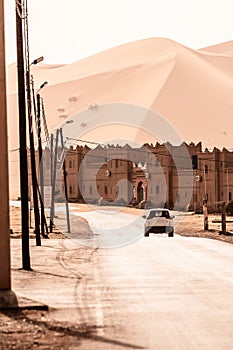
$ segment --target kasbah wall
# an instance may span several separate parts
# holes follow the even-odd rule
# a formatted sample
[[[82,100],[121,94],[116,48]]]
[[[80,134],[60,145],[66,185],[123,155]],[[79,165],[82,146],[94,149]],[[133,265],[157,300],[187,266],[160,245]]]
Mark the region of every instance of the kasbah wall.
[[[203,201],[207,201],[209,212],[217,212],[221,210],[222,202],[228,203],[232,199],[233,187],[233,153],[224,148],[221,151],[215,147],[211,152],[206,148],[203,152],[201,141],[197,144],[192,143],[188,144],[184,143],[179,146],[173,146],[169,143],[152,145],[146,144],[139,148],[133,148],[127,144],[123,146],[116,145],[98,146],[92,149],[87,146],[70,147],[66,152],[65,161],[68,202],[83,202],[101,205],[125,205],[141,207],[164,207],[177,210],[184,209],[202,213]],[[47,147],[43,156],[44,182],[45,187],[51,187],[54,159],[53,155]],[[64,176],[61,165],[58,160],[57,164],[55,200],[60,201],[64,200]],[[29,185],[31,183],[29,175]]]

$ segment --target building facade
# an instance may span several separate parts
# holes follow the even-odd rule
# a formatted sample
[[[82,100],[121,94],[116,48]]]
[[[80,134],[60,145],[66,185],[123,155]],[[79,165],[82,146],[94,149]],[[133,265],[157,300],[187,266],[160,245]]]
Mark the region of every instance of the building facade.
[[[70,147],[67,151],[65,157],[65,162],[67,189],[67,197],[70,202],[83,202],[102,205],[126,205],[144,207],[166,207],[170,209],[184,209],[202,212],[203,201],[207,201],[209,211],[214,212],[220,211],[222,203],[231,201],[233,192],[233,153],[224,148],[220,151],[217,147],[211,151],[206,148],[203,152],[201,143],[196,144],[192,143],[188,144],[184,143],[179,146],[173,146],[169,143],[163,144],[157,143],[153,145],[145,144],[139,148],[134,148],[128,145],[123,146],[115,145],[98,146],[92,150],[87,146]],[[54,159],[47,148],[44,153],[44,172],[45,186],[52,186],[53,169]],[[55,190],[56,196],[55,200],[64,200],[64,170],[59,161],[57,163]]]

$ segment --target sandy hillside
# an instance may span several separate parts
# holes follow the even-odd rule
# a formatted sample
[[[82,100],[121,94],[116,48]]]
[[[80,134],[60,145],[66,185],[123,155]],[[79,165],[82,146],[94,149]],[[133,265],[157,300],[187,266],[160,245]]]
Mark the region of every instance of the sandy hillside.
[[[138,105],[155,110],[171,123],[183,140],[196,142],[202,141],[204,145],[212,148],[214,146],[232,148],[233,131],[231,127],[233,107],[233,41],[213,46],[205,49],[195,50],[185,47],[171,40],[159,38],[152,38],[122,45],[67,65],[46,65],[42,63],[36,66],[31,66],[35,82],[35,91],[45,80],[50,83],[40,92],[44,99],[49,128],[50,132],[81,110],[95,110],[102,104],[114,102],[126,103]],[[9,148],[14,149],[18,147],[17,107],[16,94],[16,65],[12,64],[7,69],[8,101],[9,133]],[[11,197],[16,197],[18,193],[17,177],[18,173],[17,152],[11,152],[10,157]],[[83,136],[95,138],[102,142],[106,133],[96,131]],[[154,142],[153,136],[143,141]],[[117,136],[122,137],[120,129]],[[86,120],[82,120],[84,129]]]

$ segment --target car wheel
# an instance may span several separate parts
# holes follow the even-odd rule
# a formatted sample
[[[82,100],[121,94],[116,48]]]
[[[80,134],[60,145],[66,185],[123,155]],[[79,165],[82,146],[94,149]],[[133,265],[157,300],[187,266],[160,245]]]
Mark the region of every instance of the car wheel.
[[[172,231],[168,233],[168,237],[173,237],[174,235],[174,231]]]
[[[149,231],[146,231],[144,234],[145,237],[149,237]]]

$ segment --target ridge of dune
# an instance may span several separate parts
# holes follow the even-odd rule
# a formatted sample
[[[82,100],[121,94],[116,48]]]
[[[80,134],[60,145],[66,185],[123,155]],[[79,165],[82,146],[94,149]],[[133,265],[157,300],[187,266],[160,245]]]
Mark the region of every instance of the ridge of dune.
[[[214,45],[203,48],[201,50],[208,52],[210,52],[220,54],[224,54],[233,56],[233,40],[229,41],[226,42],[222,43],[221,43]]]
[[[42,64],[31,66],[31,73],[35,76],[35,81],[37,84],[37,76],[40,76],[40,81],[48,80],[50,86],[68,81],[85,78],[91,76],[109,72],[122,70],[133,66],[138,67],[147,64],[151,61],[158,55],[162,60],[166,52],[170,53],[176,49],[177,43],[169,39],[157,38],[149,38],[132,42],[118,46],[112,48],[98,53],[78,61],[68,64],[59,64],[55,65],[49,64]],[[16,80],[16,62],[7,67],[7,75],[10,79],[13,74]],[[12,82],[9,86],[8,93],[15,93],[15,87],[11,92],[12,85],[17,85]],[[38,81],[38,87],[40,84]]]

